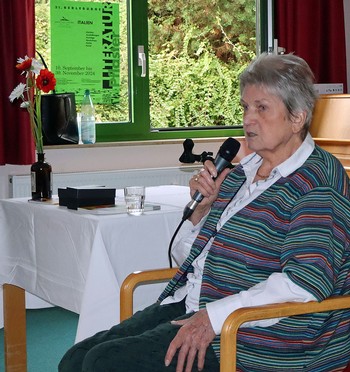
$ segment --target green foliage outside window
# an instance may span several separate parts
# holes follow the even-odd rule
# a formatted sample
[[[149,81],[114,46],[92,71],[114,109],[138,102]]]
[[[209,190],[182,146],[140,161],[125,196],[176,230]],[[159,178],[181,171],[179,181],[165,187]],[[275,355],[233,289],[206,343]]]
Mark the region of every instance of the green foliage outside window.
[[[192,58],[185,54],[178,58],[173,58],[169,55],[161,54],[152,57],[152,68],[150,72],[151,122],[152,127],[159,128],[190,127],[236,125],[241,123],[241,112],[238,82],[238,76],[246,64],[226,63],[222,62],[210,51],[204,41],[200,48],[200,56],[196,59]]]
[[[254,56],[256,47],[255,30],[255,0],[194,0],[190,2],[186,0],[149,0],[150,72],[151,124],[153,128],[172,128],[241,125],[241,115],[238,79],[239,75]]]

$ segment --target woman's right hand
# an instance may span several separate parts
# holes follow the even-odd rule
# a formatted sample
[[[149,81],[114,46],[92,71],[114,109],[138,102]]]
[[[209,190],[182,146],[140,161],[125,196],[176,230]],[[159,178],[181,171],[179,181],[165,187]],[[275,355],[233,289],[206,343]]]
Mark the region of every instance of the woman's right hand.
[[[217,175],[217,171],[215,166],[213,162],[208,159],[204,164],[204,166],[197,175],[193,176],[189,182],[191,198],[197,191],[202,194],[204,198],[198,205],[189,219],[195,225],[200,222],[200,221],[209,211],[213,202],[214,202],[217,197],[219,190],[221,184],[226,177],[229,172],[230,172],[230,168],[227,168],[222,171],[218,177]]]

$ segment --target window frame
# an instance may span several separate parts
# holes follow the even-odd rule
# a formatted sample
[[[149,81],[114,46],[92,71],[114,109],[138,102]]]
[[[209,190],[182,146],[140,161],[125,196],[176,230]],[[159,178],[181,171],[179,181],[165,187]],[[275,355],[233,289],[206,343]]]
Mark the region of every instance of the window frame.
[[[140,141],[145,140],[181,139],[186,138],[208,138],[234,136],[243,136],[243,128],[230,126],[217,128],[209,127],[200,128],[192,129],[194,128],[153,129],[150,126],[149,85],[148,50],[148,4],[147,0],[127,0],[128,22],[129,64],[129,122],[105,123],[98,123],[96,126],[96,142]],[[274,0],[256,0],[257,20],[257,54],[267,50],[267,3]],[[138,65],[138,55],[137,51],[139,45],[143,45],[145,51],[147,64],[145,77],[141,77],[141,69]]]

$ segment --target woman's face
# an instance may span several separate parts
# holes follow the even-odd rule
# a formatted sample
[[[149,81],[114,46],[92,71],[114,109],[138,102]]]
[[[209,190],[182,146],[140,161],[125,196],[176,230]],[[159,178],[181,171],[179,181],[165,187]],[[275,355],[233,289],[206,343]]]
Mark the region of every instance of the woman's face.
[[[263,157],[272,157],[282,162],[292,154],[299,147],[302,142],[300,132],[305,119],[303,113],[297,118],[290,119],[286,108],[281,99],[267,91],[264,87],[252,85],[247,85],[244,89],[242,93],[241,103],[244,111],[243,118],[243,123],[247,144],[250,150],[256,152]]]

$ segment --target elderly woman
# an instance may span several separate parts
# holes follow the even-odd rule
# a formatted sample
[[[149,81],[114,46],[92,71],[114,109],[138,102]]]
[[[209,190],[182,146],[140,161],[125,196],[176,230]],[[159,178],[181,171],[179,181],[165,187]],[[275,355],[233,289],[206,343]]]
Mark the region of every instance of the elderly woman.
[[[232,170],[226,169],[217,177],[215,166],[208,160],[202,171],[190,181],[191,195],[198,191],[205,197],[183,226],[174,249],[174,255],[181,267],[159,298],[159,302],[134,315],[131,319],[76,345],[66,353],[60,364],[60,371],[184,371],[201,370],[210,372],[219,371],[219,335],[224,321],[229,313],[240,307],[290,301],[320,301],[330,296],[350,293],[350,225],[349,218],[350,202],[349,179],[338,160],[314,144],[308,130],[316,97],[313,88],[313,75],[305,61],[294,55],[275,56],[263,54],[250,64],[240,78],[244,130],[247,143],[252,153],[246,157]],[[350,360],[350,312],[346,310],[249,323],[241,327],[238,336],[238,370],[243,371],[341,371]]]

